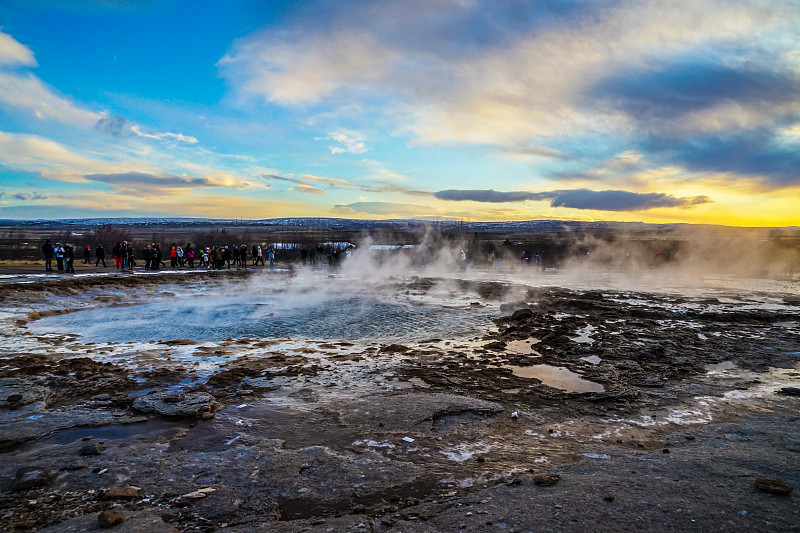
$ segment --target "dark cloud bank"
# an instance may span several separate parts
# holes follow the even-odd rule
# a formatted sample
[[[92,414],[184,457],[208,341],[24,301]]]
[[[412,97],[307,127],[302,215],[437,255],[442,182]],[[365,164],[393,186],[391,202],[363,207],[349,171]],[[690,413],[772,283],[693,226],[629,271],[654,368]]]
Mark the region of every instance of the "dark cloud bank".
[[[585,189],[563,190],[536,193],[521,191],[502,192],[491,190],[445,190],[434,193],[435,197],[442,200],[459,201],[470,201],[494,203],[520,202],[529,200],[538,201],[549,200],[552,207],[564,207],[580,209],[611,211],[635,211],[666,207],[671,208],[685,208],[712,202],[707,196],[701,196],[680,198],[661,193],[639,193],[617,190],[594,191]]]

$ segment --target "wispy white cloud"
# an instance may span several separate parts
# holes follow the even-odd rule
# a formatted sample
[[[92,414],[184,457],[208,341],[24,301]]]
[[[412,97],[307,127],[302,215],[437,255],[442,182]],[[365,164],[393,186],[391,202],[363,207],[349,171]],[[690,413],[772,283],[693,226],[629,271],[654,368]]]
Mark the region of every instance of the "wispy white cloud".
[[[364,142],[364,138],[360,134],[349,131],[339,131],[330,134],[328,138],[339,145],[329,147],[331,152],[333,155],[346,153],[362,154],[368,151],[369,149]]]
[[[36,61],[33,52],[27,47],[23,45],[11,36],[0,31],[0,66],[14,66],[18,65],[31,66],[36,66]]]

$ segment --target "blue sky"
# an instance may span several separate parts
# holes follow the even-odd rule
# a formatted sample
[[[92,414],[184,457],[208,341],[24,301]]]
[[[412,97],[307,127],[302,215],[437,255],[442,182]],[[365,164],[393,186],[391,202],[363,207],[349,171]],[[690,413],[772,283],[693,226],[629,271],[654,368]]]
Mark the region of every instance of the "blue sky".
[[[253,219],[286,216],[340,216],[362,218],[434,217],[479,220],[561,219],[709,223],[757,226],[800,225],[800,2],[698,0],[690,4],[661,1],[544,2],[456,0],[270,2],[248,1],[81,1],[7,0],[0,4],[0,218],[54,218],[88,216],[209,216]]]

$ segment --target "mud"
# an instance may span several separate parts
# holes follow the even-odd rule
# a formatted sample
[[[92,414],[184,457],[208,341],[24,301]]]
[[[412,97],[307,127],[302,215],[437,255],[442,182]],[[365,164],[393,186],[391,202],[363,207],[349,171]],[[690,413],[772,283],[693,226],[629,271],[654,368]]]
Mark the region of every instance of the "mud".
[[[249,337],[201,340],[186,337],[89,341],[78,331],[57,331],[57,319],[73,314],[160,302],[215,298],[216,290],[238,294],[284,283],[296,273],[281,271],[259,274],[218,272],[176,276],[91,276],[0,285],[4,307],[0,359],[0,529],[58,531],[99,529],[99,513],[114,508],[125,521],[117,529],[157,531],[458,531],[787,530],[800,527],[797,460],[800,453],[800,398],[790,392],[800,387],[800,303],[796,285],[769,292],[576,290],[558,286],[559,278],[543,280],[424,277],[391,278],[386,284],[392,295],[425,311],[432,301],[470,317],[470,334],[391,341],[393,324],[382,324],[387,339]],[[108,488],[136,497],[106,498]],[[769,479],[784,492],[759,489]]]

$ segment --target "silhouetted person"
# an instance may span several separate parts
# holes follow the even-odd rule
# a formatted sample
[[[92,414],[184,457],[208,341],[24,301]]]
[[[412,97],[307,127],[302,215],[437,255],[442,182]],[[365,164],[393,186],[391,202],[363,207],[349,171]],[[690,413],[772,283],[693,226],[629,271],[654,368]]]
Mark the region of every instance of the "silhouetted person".
[[[84,264],[91,264],[91,250],[90,245],[87,244],[84,248],[83,252],[84,260]]]
[[[102,244],[98,244],[95,250],[96,257],[96,261],[95,266],[98,266],[101,261],[104,268],[106,268],[105,257],[105,252],[104,248]]]
[[[54,249],[49,238],[45,242],[42,246],[42,251],[45,263],[46,271],[52,271],[52,261],[54,253]]]
[[[67,273],[75,273],[74,266],[74,250],[71,245],[67,244],[64,248],[64,271]]]
[[[65,252],[64,248],[60,243],[56,243],[54,250],[54,254],[57,264],[57,268],[60,272],[64,270],[64,256]]]

